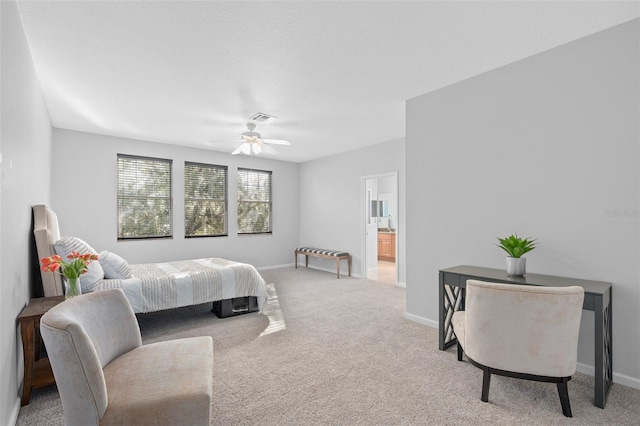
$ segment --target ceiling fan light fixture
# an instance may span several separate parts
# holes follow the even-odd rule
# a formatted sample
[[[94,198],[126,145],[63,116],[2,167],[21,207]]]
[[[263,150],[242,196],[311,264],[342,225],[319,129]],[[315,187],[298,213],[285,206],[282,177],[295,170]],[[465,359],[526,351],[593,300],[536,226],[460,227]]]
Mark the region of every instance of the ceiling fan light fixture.
[[[261,145],[256,142],[245,142],[237,148],[232,152],[232,155],[240,154],[241,153],[247,155],[256,155],[260,154],[263,150]]]
[[[259,140],[261,137],[260,133],[251,131],[247,131],[240,134],[245,141],[250,142]]]
[[[236,148],[231,154],[234,155],[241,153],[247,155],[257,155],[261,153],[264,153],[272,155],[277,155],[279,152],[268,144],[272,144],[290,146],[291,144],[289,141],[276,139],[263,139],[260,133],[254,131],[256,127],[256,124],[252,122],[247,122],[246,125],[247,131],[240,133],[241,138],[235,142],[241,142],[241,145]]]
[[[240,134],[245,141],[250,142],[256,141],[260,139],[261,137],[260,133],[254,131],[255,127],[257,126],[253,123],[249,122],[250,123],[246,123],[247,131],[240,133]]]

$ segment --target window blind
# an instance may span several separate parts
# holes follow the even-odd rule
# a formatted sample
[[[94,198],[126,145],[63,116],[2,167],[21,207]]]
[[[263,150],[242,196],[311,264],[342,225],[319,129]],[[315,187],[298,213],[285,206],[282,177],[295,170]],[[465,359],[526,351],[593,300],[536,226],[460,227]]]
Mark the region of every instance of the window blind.
[[[172,160],[117,154],[118,180],[117,199],[118,229],[117,236],[118,240],[156,238],[167,238],[172,237]]]
[[[238,234],[247,234],[272,233],[272,196],[271,192],[272,184],[271,180],[272,176],[272,171],[265,171],[239,168],[237,181],[238,201],[237,207],[238,213]]]
[[[227,229],[227,166],[185,162],[185,177],[184,181],[185,189],[185,237],[225,236],[228,234]]]

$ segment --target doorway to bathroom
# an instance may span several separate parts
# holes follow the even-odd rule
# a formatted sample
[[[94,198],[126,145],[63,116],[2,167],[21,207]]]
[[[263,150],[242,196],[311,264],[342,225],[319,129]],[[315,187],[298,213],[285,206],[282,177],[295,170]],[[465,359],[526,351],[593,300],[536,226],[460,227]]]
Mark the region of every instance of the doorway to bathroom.
[[[364,243],[363,270],[366,274],[366,278],[392,284],[398,284],[398,261],[399,253],[397,249],[398,229],[398,173],[395,171],[362,177],[362,182],[364,205],[363,225]]]

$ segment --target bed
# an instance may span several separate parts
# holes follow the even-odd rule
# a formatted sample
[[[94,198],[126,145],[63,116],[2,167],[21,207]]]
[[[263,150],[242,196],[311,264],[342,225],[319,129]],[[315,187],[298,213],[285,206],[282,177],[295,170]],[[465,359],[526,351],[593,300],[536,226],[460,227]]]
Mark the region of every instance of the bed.
[[[252,265],[219,258],[207,258],[148,264],[130,264],[116,254],[105,250],[98,253],[83,241],[74,237],[61,237],[55,212],[44,205],[34,205],[33,209],[34,217],[34,234],[39,259],[57,254],[63,256],[72,250],[97,253],[100,259],[90,263],[88,272],[82,276],[81,283],[83,292],[98,291],[115,288],[122,288],[135,313],[145,313],[187,306],[213,302],[213,311],[219,316],[223,317],[260,310],[267,297],[266,283]],[[63,295],[63,282],[60,274],[41,271],[44,297]]]

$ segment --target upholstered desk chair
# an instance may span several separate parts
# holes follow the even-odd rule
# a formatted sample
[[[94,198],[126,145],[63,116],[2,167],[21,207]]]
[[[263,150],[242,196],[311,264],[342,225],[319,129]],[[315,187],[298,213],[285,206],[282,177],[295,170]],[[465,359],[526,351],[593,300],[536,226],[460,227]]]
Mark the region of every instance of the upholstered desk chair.
[[[567,383],[576,370],[578,336],[584,296],[583,287],[540,287],[521,285],[502,284],[468,280],[466,284],[465,311],[456,311],[451,319],[458,342],[458,361],[462,360],[463,351],[471,363],[483,370],[482,401],[487,403],[491,374],[495,374],[522,379],[556,383],[564,416],[572,417],[568,392]]]
[[[122,290],[115,289],[90,293],[69,299],[51,309],[41,319],[41,330],[62,402],[67,425],[210,425],[211,416],[213,355],[213,342],[210,336],[180,339],[142,345],[140,331],[133,311]]]

